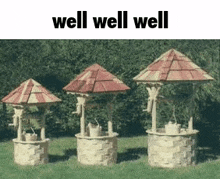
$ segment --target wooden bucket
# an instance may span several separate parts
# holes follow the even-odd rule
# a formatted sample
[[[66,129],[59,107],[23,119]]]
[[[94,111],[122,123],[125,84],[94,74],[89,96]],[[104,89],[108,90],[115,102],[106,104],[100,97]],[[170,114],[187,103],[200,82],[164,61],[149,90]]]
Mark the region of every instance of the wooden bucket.
[[[37,139],[37,134],[26,133],[25,136],[25,140],[28,141],[36,141]]]
[[[89,136],[92,137],[97,137],[101,135],[101,126],[97,125],[95,125],[90,123],[88,124],[89,132]]]
[[[180,132],[180,128],[181,128],[180,124],[175,124],[174,122],[174,124],[170,122],[166,125],[165,126],[165,130],[166,134],[179,134]]]

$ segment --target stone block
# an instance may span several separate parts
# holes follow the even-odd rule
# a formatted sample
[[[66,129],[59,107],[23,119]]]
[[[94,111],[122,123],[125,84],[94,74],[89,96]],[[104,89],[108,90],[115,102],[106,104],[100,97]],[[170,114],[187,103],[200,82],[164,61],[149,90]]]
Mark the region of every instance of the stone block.
[[[159,155],[158,155],[160,159],[160,160],[165,159],[172,159],[173,157],[173,152],[168,152],[170,153],[166,152],[159,152]]]
[[[178,140],[174,141],[174,146],[187,146],[187,140],[183,139],[182,140]]]
[[[156,142],[154,143],[158,145],[158,146],[167,147],[173,147],[174,144],[172,140],[167,141],[169,140],[163,141],[164,140],[159,140]]]

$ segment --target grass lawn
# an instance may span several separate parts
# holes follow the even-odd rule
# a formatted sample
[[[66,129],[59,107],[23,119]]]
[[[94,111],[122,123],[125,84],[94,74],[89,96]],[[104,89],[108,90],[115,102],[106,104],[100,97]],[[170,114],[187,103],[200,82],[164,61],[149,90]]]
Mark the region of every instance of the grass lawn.
[[[140,137],[124,138],[118,138],[118,163],[111,166],[85,166],[78,163],[76,153],[76,138],[72,137],[60,138],[51,139],[49,150],[49,163],[45,165],[33,166],[20,166],[13,163],[13,141],[0,142],[0,179],[62,179],[66,178],[83,179],[101,178],[118,179],[137,179],[141,178],[158,179],[207,179],[220,179],[220,160],[214,160],[207,162],[202,162],[193,168],[192,166],[175,169],[169,169],[155,168],[148,165],[147,158],[147,136],[138,136]]]

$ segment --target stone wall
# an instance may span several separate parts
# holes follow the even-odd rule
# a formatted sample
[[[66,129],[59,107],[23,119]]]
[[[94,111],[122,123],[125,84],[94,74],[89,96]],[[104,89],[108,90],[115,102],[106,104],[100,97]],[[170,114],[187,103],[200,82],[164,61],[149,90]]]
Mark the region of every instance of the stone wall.
[[[43,141],[17,141],[17,139],[15,139],[13,140],[14,144],[14,159],[15,163],[22,165],[36,165],[48,163],[48,147],[49,139],[47,139]]]
[[[107,136],[91,137],[85,136],[83,137],[79,134],[76,135],[77,139],[77,154],[78,160],[81,164],[90,165],[106,165],[104,166],[110,165],[117,162],[117,133],[114,133],[113,136]]]
[[[148,133],[148,159],[149,165],[159,167],[170,168],[174,168],[191,165],[196,165],[197,134],[198,130],[191,133],[182,135],[181,134],[177,135],[168,135],[159,133],[155,133],[147,131]]]

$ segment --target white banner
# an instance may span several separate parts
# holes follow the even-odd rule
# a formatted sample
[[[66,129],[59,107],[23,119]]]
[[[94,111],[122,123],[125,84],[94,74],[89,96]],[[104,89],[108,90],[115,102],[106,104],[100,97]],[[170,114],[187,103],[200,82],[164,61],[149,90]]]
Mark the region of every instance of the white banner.
[[[220,39],[220,26],[219,20],[220,14],[218,1],[195,1],[189,0],[181,1],[165,0],[167,1],[157,0],[151,1],[143,0],[127,1],[113,0],[109,1],[97,0],[75,1],[71,0],[41,0],[35,1],[21,0],[17,1],[13,0],[9,0],[0,3],[1,7],[0,14],[0,39]]]

